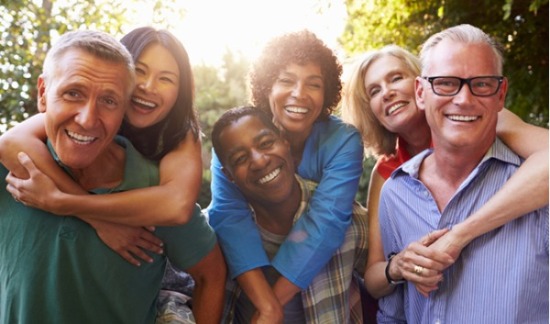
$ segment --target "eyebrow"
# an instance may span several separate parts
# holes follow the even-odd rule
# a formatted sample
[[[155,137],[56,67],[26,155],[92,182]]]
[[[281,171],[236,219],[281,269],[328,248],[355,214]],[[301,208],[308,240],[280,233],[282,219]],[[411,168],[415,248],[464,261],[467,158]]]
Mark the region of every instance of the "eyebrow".
[[[253,143],[256,144],[258,143],[264,138],[271,135],[276,136],[276,134],[271,130],[267,128],[263,128],[253,139]],[[242,146],[236,146],[226,152],[227,156],[229,160],[237,153],[246,149]]]
[[[64,85],[60,86],[57,91],[65,92],[70,89],[75,89],[79,91],[86,91],[90,88],[88,84],[84,81],[84,79],[79,76],[72,76],[67,79]],[[109,83],[105,83],[109,86],[105,87],[101,87],[100,89],[102,93],[107,95],[116,97],[118,100],[122,100],[124,97],[124,90],[119,88],[115,85]]]

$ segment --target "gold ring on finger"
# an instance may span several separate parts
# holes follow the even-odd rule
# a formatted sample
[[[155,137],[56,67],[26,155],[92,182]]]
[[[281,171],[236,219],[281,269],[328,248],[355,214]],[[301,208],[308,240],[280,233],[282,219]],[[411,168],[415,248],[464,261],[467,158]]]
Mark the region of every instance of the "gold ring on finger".
[[[415,265],[413,269],[413,272],[418,275],[421,276],[424,270],[424,268],[420,266],[416,265]]]

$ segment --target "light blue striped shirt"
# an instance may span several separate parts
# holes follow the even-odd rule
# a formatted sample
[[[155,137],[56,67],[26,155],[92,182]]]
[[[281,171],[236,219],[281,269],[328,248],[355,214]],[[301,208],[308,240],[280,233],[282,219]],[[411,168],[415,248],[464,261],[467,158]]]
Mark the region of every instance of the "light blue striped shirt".
[[[549,315],[549,285],[548,206],[546,206],[475,239],[464,249],[455,264],[444,271],[444,279],[437,290],[426,299],[409,283],[398,286],[392,294],[379,300],[378,323],[547,323]],[[481,162],[460,186],[441,214],[430,191],[418,180],[419,168],[424,158],[431,154],[431,150],[424,151],[395,171],[382,189],[379,213],[382,238],[385,254],[401,251],[409,244],[433,230],[449,227],[461,222],[479,208],[496,193],[518,168],[521,163],[521,159],[497,139]]]

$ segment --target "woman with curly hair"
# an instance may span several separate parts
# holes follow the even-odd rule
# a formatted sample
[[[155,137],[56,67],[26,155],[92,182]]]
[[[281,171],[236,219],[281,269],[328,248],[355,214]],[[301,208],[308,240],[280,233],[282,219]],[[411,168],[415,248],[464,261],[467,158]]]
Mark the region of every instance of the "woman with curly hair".
[[[525,123],[505,108],[500,112],[497,128],[498,137],[526,160],[504,187],[484,206],[462,223],[454,226],[452,230],[433,232],[390,257],[384,256],[378,218],[378,207],[381,188],[394,170],[417,154],[431,146],[431,133],[423,111],[417,108],[415,97],[415,79],[420,75],[421,61],[411,53],[395,45],[389,45],[381,49],[369,52],[358,57],[349,74],[345,85],[342,112],[342,118],[356,127],[361,132],[367,155],[373,155],[378,158],[372,173],[368,191],[367,203],[369,223],[369,251],[365,281],[367,289],[373,297],[380,298],[390,293],[396,285],[407,280],[415,283],[420,291],[425,294],[437,288],[438,282],[443,278],[442,271],[453,262],[464,247],[475,238],[548,203],[548,130]],[[419,276],[409,270],[418,264],[427,269],[433,269],[434,276]]]
[[[253,104],[270,115],[289,141],[293,158],[297,167],[296,173],[303,178],[317,182],[318,186],[310,200],[310,206],[295,224],[273,259],[269,260],[262,246],[260,236],[246,201],[235,185],[224,175],[218,158],[214,155],[212,163],[212,202],[208,209],[211,224],[216,231],[226,258],[232,279],[236,279],[257,310],[254,319],[275,322],[282,318],[283,308],[295,295],[309,286],[312,280],[326,264],[341,243],[351,222],[353,204],[362,170],[363,149],[360,137],[356,130],[331,114],[340,100],[342,67],[333,52],[311,32],[305,31],[285,34],[270,40],[253,66],[250,75],[250,84]],[[267,283],[261,269],[267,266],[273,266],[282,276],[271,286]],[[279,168],[275,164],[271,173],[258,179],[249,179],[267,185],[276,185]],[[350,322],[349,309],[334,309],[334,314],[343,314],[335,322]],[[247,155],[237,158],[235,163],[244,163]]]

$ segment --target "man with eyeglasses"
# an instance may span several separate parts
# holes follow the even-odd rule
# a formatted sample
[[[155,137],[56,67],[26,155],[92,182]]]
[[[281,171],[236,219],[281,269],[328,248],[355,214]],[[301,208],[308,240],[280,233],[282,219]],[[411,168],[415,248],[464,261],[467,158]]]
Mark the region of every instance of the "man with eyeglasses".
[[[410,243],[435,230],[445,228],[452,229],[483,205],[512,175],[523,161],[496,137],[497,115],[504,105],[508,82],[502,75],[503,56],[498,44],[481,30],[470,25],[461,25],[450,28],[432,36],[424,44],[421,52],[422,74],[416,81],[416,99],[418,107],[424,110],[432,132],[433,148],[422,152],[395,171],[382,189],[379,214],[382,239],[385,253],[402,250]],[[548,243],[548,205],[472,240],[462,251],[453,265],[445,270],[438,288],[425,297],[410,283],[397,286],[393,293],[379,300],[378,323],[548,323],[549,256]],[[410,271],[422,276],[434,276],[434,270],[415,265]]]

